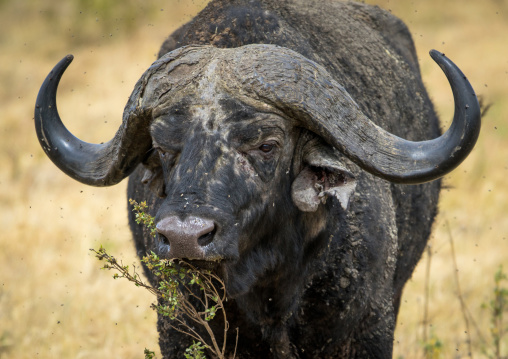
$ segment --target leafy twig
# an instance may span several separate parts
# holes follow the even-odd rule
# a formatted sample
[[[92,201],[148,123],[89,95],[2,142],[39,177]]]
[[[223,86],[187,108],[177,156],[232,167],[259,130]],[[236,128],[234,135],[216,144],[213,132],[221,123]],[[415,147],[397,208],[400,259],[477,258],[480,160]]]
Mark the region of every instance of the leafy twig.
[[[181,260],[177,262],[160,258],[152,252],[141,260],[157,279],[158,287],[154,287],[144,282],[133,265],[133,272],[129,272],[129,266],[125,266],[113,256],[109,255],[102,246],[98,250],[91,249],[99,260],[105,260],[104,269],[117,271],[112,278],[124,278],[147,290],[158,298],[158,303],[152,304],[152,308],[156,310],[160,315],[168,317],[172,328],[198,341],[186,350],[185,358],[204,358],[202,350],[206,348],[219,358],[225,358],[227,332],[229,328],[224,303],[227,299],[224,282],[211,271],[199,269]],[[136,223],[145,225],[149,229],[152,236],[156,236],[154,218],[147,213],[147,202],[138,203],[132,199],[128,200],[136,213]],[[224,336],[221,348],[220,347],[210,326],[209,321],[215,318],[218,312],[222,313],[224,324]],[[187,321],[193,322],[204,328],[209,337],[210,344]],[[145,350],[145,358],[154,358],[153,352]]]

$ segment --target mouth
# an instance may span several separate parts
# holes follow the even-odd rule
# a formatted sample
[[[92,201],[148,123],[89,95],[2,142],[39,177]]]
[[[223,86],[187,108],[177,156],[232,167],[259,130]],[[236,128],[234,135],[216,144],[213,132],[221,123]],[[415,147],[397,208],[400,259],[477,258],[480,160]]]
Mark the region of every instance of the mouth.
[[[212,261],[206,260],[199,260],[179,259],[175,259],[174,261],[179,264],[183,265],[187,265],[198,270],[207,270],[211,271],[215,273],[221,272],[220,269],[223,265],[225,261],[217,260]]]

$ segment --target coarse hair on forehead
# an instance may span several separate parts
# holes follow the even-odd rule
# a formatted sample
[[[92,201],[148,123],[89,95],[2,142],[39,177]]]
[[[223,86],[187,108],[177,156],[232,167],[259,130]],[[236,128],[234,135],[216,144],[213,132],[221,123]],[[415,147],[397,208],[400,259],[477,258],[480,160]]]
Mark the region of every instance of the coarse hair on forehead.
[[[197,96],[216,96],[227,95],[261,111],[289,115],[286,111],[287,92],[295,93],[295,85],[302,80],[302,76],[315,81],[317,75],[321,72],[318,65],[291,50],[274,45],[248,45],[242,47],[230,49],[222,49],[211,46],[188,46],[177,49],[165,55],[158,60],[146,71],[141,80],[144,86],[142,103],[147,107],[151,106],[158,112],[172,103]]]

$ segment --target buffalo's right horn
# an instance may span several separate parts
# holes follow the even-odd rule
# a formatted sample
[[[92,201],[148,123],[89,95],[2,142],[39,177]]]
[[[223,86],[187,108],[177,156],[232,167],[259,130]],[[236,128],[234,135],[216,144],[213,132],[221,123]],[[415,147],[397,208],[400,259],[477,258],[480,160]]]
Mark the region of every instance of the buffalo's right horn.
[[[140,92],[140,81],[136,87],[127,105],[122,124],[113,139],[103,144],[93,144],[82,141],[71,134],[62,123],[56,107],[56,94],[58,85],[63,74],[73,59],[73,55],[68,55],[57,64],[46,78],[41,87],[36,101],[35,114],[35,124],[37,136],[43,149],[49,158],[64,172],[71,177],[85,184],[96,186],[110,186],[119,182],[133,171],[137,164],[142,161],[151,147],[151,139],[149,135],[148,128],[151,115],[137,108],[137,98]]]

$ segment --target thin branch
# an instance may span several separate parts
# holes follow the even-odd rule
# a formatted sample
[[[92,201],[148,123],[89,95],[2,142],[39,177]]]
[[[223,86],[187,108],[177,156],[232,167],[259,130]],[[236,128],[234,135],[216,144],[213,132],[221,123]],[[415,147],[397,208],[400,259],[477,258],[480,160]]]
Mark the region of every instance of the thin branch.
[[[191,337],[192,338],[203,343],[208,347],[209,347],[206,343],[206,341],[190,327],[185,323],[184,324],[180,324],[190,330],[190,332],[188,332],[184,330],[179,327],[172,324],[170,324],[171,328],[172,328],[179,332]]]
[[[223,359],[224,357],[224,352],[220,350],[220,349],[216,341],[215,334],[214,336],[213,332],[210,327],[208,322],[205,321],[203,324],[211,339],[216,352],[214,353],[219,356],[220,359]]]
[[[221,304],[221,308],[224,318],[224,332],[223,334],[224,336],[222,349],[222,353],[225,353],[226,344],[227,340],[227,333],[229,329],[229,323],[226,319],[226,313],[224,308]],[[235,347],[235,352],[236,350],[236,345]],[[238,327],[237,330],[238,332]],[[221,303],[222,305],[222,302]],[[234,359],[234,356],[233,357]]]
[[[236,339],[234,351],[233,355],[233,359],[236,357],[236,352],[238,344],[239,330],[238,326],[236,329]]]

